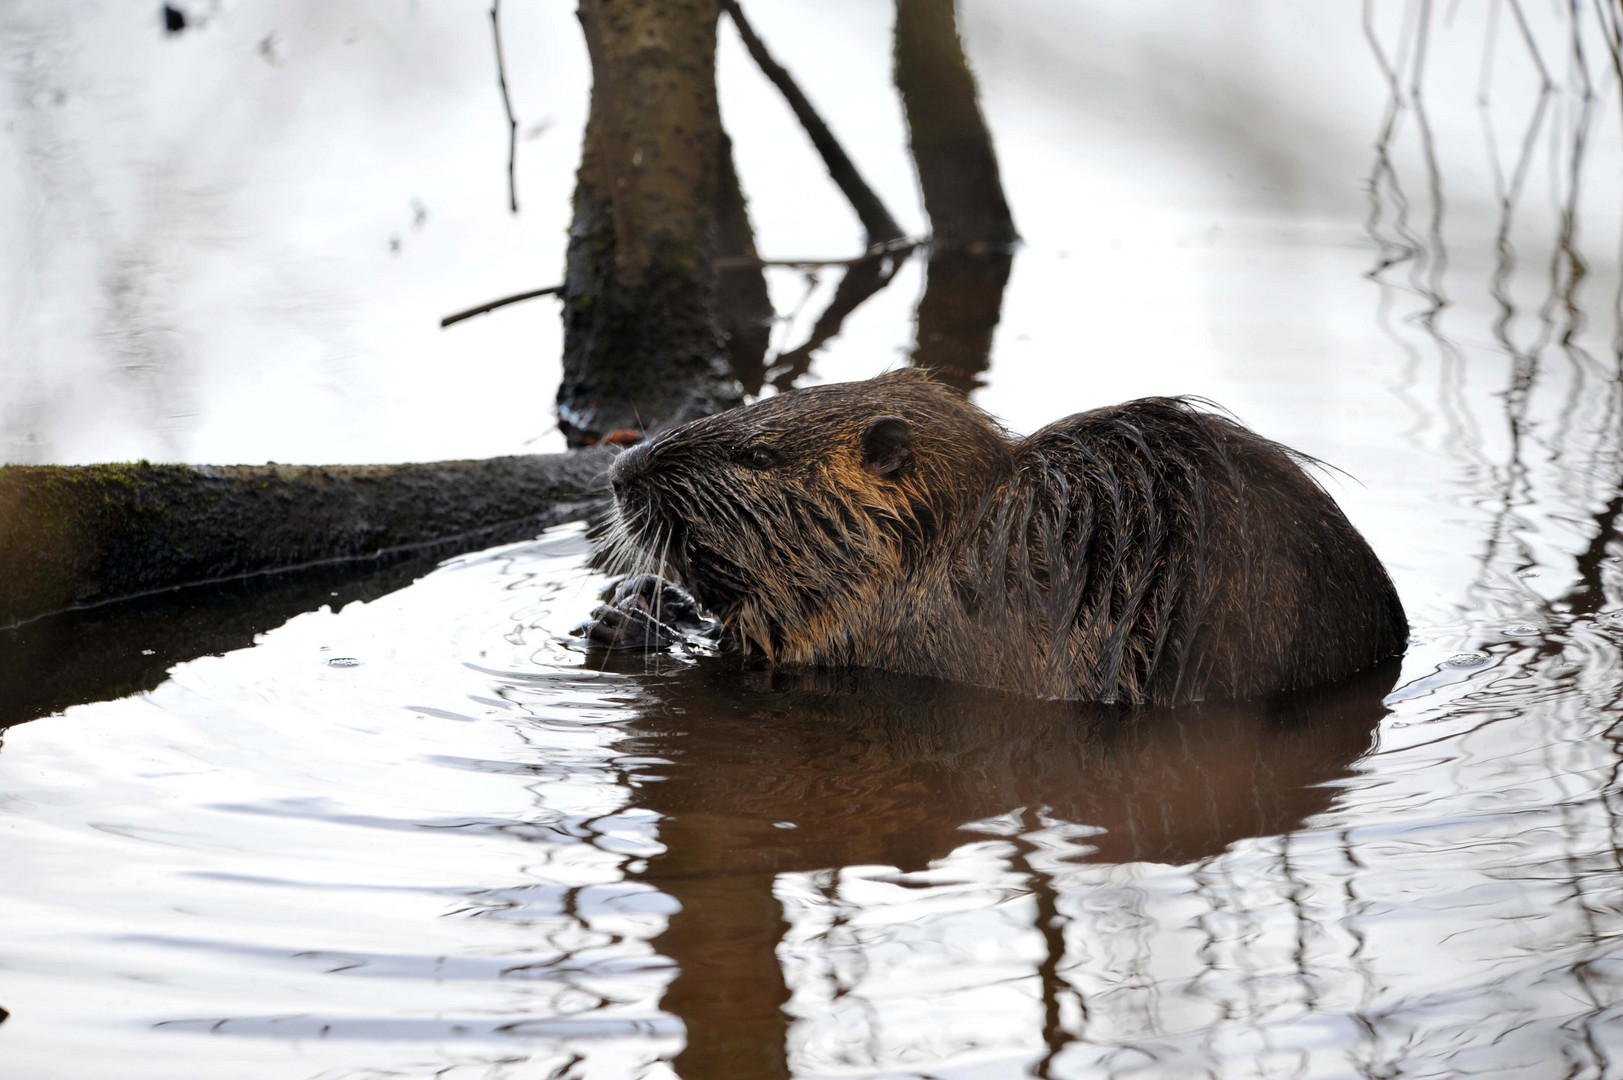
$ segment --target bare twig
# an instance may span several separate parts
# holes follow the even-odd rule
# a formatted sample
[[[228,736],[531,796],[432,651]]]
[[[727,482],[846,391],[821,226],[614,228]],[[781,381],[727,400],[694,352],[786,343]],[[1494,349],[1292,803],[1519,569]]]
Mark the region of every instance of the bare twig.
[[[555,285],[501,298],[487,303],[443,318],[440,325],[444,328],[454,324],[508,305],[542,296],[555,294],[561,291],[563,285]]]
[[[784,67],[774,60],[745,17],[737,0],[721,0],[721,6],[731,18],[751,56],[763,72],[782,94],[825,162],[831,177],[853,207],[866,233],[869,244],[880,244],[901,238],[904,234],[880,199],[862,178],[830,130]]]
[[[518,211],[515,171],[516,165],[517,122],[513,110],[506,78],[499,17],[500,0],[492,0],[491,16],[497,65],[498,81],[509,126],[509,149],[508,172],[510,209],[515,215]]]

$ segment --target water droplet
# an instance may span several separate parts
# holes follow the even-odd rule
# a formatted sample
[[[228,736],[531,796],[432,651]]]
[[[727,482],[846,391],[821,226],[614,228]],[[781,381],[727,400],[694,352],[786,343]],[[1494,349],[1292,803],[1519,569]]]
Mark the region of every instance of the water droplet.
[[[357,667],[361,665],[362,661],[357,658],[349,657],[334,657],[327,660],[328,667],[345,668]]]
[[[797,828],[796,823],[785,821],[772,823],[774,828],[783,829],[793,829]]]
[[[1477,667],[1488,662],[1490,658],[1488,655],[1478,652],[1463,652],[1449,657],[1441,663],[1440,667],[1463,668]]]
[[[1529,625],[1523,624],[1519,624],[1508,628],[1504,632],[1507,636],[1522,637],[1538,636],[1540,632],[1539,628]]]
[[[1616,611],[1607,614],[1605,618],[1615,621],[1623,621],[1623,611]]]

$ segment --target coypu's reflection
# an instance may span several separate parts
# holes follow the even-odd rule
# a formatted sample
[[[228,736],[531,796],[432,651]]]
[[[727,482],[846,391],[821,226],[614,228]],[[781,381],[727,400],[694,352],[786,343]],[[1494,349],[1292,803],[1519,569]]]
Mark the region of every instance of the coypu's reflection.
[[[1330,803],[1334,781],[1367,749],[1397,671],[1391,663],[1354,682],[1266,702],[1224,703],[1128,713],[1107,707],[1032,700],[958,685],[871,673],[750,675],[719,663],[644,681],[654,702],[637,725],[633,752],[667,762],[647,768],[636,801],[663,816],[659,832],[667,853],[651,860],[644,876],[683,905],[655,946],[681,969],[664,1002],[687,1026],[688,1044],[677,1065],[685,1080],[726,1076],[785,1076],[786,990],[774,951],[785,925],[771,888],[778,873],[869,863],[915,870],[978,838],[962,825],[1023,808],[1071,823],[1101,828],[1089,860],[1185,863],[1218,853],[1237,839],[1285,832]]]

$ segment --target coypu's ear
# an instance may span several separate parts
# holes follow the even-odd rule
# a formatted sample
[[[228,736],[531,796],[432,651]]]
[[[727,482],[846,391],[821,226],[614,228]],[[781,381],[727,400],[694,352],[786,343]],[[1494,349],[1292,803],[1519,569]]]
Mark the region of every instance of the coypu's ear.
[[[912,444],[910,426],[906,420],[897,416],[883,416],[872,421],[862,436],[863,467],[871,474],[882,479],[891,479],[898,475],[912,459]]]

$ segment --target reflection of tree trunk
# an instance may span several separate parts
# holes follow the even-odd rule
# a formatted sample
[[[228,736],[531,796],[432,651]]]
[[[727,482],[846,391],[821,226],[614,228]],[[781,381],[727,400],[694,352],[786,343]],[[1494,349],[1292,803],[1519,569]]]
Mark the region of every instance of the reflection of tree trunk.
[[[903,99],[912,150],[935,243],[940,247],[1011,243],[1018,238],[1001,185],[996,157],[976,99],[976,85],[966,61],[956,26],[954,0],[897,0],[895,35],[895,80]]]
[[[1009,246],[1018,238],[1001,185],[995,152],[976,100],[976,87],[957,32],[954,0],[898,0],[895,33],[895,80],[902,96],[910,134],[910,143],[932,229],[933,242],[925,292],[918,309],[914,364],[937,371],[942,380],[967,393],[981,384],[978,376],[988,368],[992,336],[1000,316],[1002,295],[1010,270]]]
[[[565,341],[558,405],[560,425],[573,444],[591,442],[616,430],[668,424],[736,403],[740,396],[728,370],[713,261],[717,239],[718,167],[723,147],[713,74],[718,0],[580,0],[579,14],[593,70],[593,85],[576,191],[563,292]]]
[[[682,1080],[722,1080],[788,1077],[786,1046],[788,1018],[781,1008],[789,997],[775,950],[787,927],[773,889],[775,875],[771,871],[715,873],[713,867],[678,867],[713,841],[711,820],[696,816],[662,822],[661,838],[673,854],[653,861],[647,878],[682,905],[654,946],[679,966],[679,973],[662,1000],[662,1007],[683,1019],[687,1034],[686,1046],[674,1065]]]
[[[730,261],[717,271],[718,316],[727,340],[727,349],[732,371],[748,395],[759,394],[765,378],[764,362],[774,315],[762,267],[754,262],[758,257],[745,200],[733,163],[730,139],[722,132],[720,143],[716,222],[716,255]]]
[[[916,345],[911,359],[915,365],[931,369],[940,380],[967,394],[982,385],[978,376],[988,368],[994,331],[999,322],[1004,288],[1009,277],[1012,255],[1005,247],[978,252],[961,248],[933,249],[928,263],[926,288],[917,310]]]
[[[1623,535],[1623,491],[1619,491],[1594,518],[1597,527],[1595,535],[1585,550],[1576,556],[1577,580],[1561,600],[1573,615],[1587,615],[1596,613],[1608,604],[1603,571],[1609,559],[1609,552]]]

